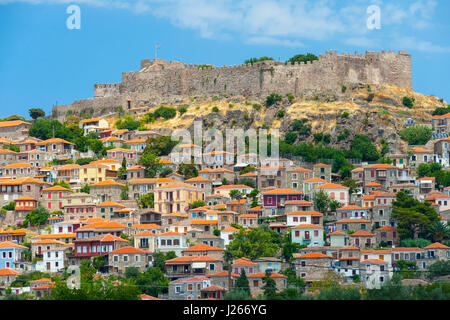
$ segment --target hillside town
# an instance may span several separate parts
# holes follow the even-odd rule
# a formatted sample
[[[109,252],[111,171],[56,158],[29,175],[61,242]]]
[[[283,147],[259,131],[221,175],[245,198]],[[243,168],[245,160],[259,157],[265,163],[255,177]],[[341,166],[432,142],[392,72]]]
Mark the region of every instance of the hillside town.
[[[379,289],[398,277],[404,285],[423,286],[450,279],[450,250],[450,183],[445,185],[449,159],[449,149],[450,113],[436,115],[428,120],[434,136],[426,145],[413,145],[403,154],[387,154],[374,161],[344,159],[348,170],[336,170],[338,159],[321,158],[314,162],[298,157],[261,158],[258,154],[221,151],[206,152],[203,145],[180,143],[157,131],[123,127],[123,122],[112,123],[103,117],[82,119],[70,116],[63,124],[46,118],[35,109],[30,109],[31,120],[20,119],[0,121],[0,193],[0,299],[16,295],[31,299],[49,299],[62,292],[61,288],[80,289],[87,280],[105,285],[136,287],[141,300],[180,300],[223,299],[244,287],[250,298],[293,292],[313,296],[318,294],[327,281],[346,287],[368,290]],[[187,148],[193,151],[187,160],[179,151]],[[198,165],[194,158],[214,160]]]

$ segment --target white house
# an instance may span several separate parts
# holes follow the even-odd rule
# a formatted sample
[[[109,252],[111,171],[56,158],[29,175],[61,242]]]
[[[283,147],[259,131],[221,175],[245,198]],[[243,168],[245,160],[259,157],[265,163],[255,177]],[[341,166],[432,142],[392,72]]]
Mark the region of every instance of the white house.
[[[157,245],[156,243],[157,250],[163,252],[174,251],[177,256],[181,256],[182,251],[188,248],[186,241],[186,236],[184,233],[172,232],[169,231],[156,236]]]
[[[377,259],[371,259],[365,260],[360,261],[361,275],[361,280],[367,289],[379,288],[383,285],[390,279],[392,278],[393,274],[393,270],[391,266],[388,261],[381,260]]]
[[[225,247],[229,244],[232,239],[232,235],[240,230],[238,229],[233,227],[229,227],[222,230],[221,229],[220,238],[222,238],[224,241],[224,245]]]

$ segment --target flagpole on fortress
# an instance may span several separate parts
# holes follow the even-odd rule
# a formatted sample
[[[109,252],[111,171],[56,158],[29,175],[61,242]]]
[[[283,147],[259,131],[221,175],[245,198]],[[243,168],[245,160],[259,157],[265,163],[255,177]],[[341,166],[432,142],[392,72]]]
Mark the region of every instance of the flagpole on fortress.
[[[157,48],[158,50],[161,46],[159,44],[155,44],[155,59],[157,59]]]

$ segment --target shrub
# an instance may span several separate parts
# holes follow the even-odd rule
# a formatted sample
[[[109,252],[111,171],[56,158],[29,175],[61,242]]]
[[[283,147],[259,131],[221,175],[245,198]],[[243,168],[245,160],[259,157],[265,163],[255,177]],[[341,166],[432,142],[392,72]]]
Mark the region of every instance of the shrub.
[[[214,106],[212,109],[213,112],[219,112],[219,110],[217,106]]]
[[[342,93],[345,93],[347,88],[345,85],[342,85],[341,89]]]
[[[285,111],[283,110],[279,110],[277,114],[277,117],[280,118],[284,117],[285,115]]]
[[[408,144],[413,145],[423,145],[425,144],[431,139],[432,135],[432,130],[429,128],[423,125],[416,125],[409,127],[399,132],[400,137],[408,142]]]
[[[261,105],[259,104],[255,104],[257,103],[253,104],[253,109],[257,110],[255,111],[260,111],[261,107]]]
[[[374,98],[375,95],[372,93],[370,93],[367,98],[368,103],[369,102],[372,102]]]
[[[156,119],[160,117],[161,117],[167,120],[168,119],[174,118],[176,115],[176,109],[171,107],[160,106],[159,108],[155,110],[154,115]]]
[[[443,115],[449,113],[450,113],[450,106],[449,104],[447,108],[439,107],[434,110],[432,114],[433,116],[438,115]]]
[[[235,106],[234,105],[230,103],[229,106],[230,110],[231,109]]]
[[[218,96],[214,96],[213,98],[212,96],[212,101],[214,102],[218,100],[219,99]]]
[[[187,106],[180,106],[179,108],[178,106],[178,111],[180,114],[181,115],[182,115],[187,112]]]
[[[323,140],[324,136],[324,134],[320,132],[315,134],[314,133],[314,138],[315,142],[321,142]]]
[[[288,98],[289,102],[289,103],[293,104],[292,103],[295,98],[295,96],[293,94],[289,93],[285,95],[287,96],[286,97]]]
[[[272,95],[267,96],[266,100],[266,104],[267,106],[271,106],[282,100],[282,99],[281,95],[274,93],[270,94]]]
[[[296,141],[298,134],[295,132],[290,131],[285,134],[285,138],[284,139],[288,144],[292,144]]]
[[[249,64],[253,65],[253,63],[255,63],[268,60],[275,60],[271,57],[269,57],[263,56],[265,57],[255,58],[251,58],[244,61],[244,64]]]
[[[311,61],[318,60],[318,58],[316,55],[309,53],[305,54],[307,55],[299,54],[292,57],[287,61],[286,60],[286,65],[289,61],[292,65],[296,62],[298,62],[298,63]]]
[[[349,116],[349,112],[347,111],[345,111],[341,114],[341,118],[348,118]]]
[[[407,96],[403,97],[402,102],[404,106],[411,109],[411,107],[412,109],[415,101],[415,98],[413,97],[405,97]]]

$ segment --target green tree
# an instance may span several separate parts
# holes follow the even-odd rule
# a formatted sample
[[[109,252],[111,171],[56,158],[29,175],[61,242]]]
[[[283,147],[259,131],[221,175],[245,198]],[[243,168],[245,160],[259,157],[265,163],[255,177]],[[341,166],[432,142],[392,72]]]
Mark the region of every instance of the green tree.
[[[251,58],[244,61],[244,64],[249,64],[253,65],[253,64],[258,62],[270,60],[275,60],[271,57],[263,56],[264,57],[256,58]]]
[[[286,63],[291,63],[293,66],[296,62],[299,63],[304,63],[311,62],[315,60],[318,60],[318,57],[315,55],[311,53],[307,53],[306,55],[302,54],[298,54],[290,58]]]
[[[412,279],[419,278],[421,274],[417,271],[419,270],[415,261],[410,261],[400,260],[395,262],[395,266],[394,271],[396,273],[403,279]]]
[[[422,125],[414,125],[400,131],[399,134],[401,138],[407,141],[409,145],[425,145],[432,137],[432,131],[429,127]]]
[[[262,288],[266,299],[273,300],[277,298],[277,289],[275,280],[271,277],[271,273],[267,272],[263,278],[262,281],[264,285]]]
[[[279,234],[275,232],[261,228],[254,228],[247,232],[241,230],[233,235],[233,239],[227,247],[232,254],[234,258],[246,257],[252,260],[261,257],[274,257],[280,249],[280,244],[281,240]]]
[[[207,204],[203,201],[201,200],[197,200],[189,204],[189,208],[192,209],[193,209],[205,206]]]
[[[240,276],[237,280],[235,285],[234,290],[240,290],[246,293],[248,297],[251,297],[249,282],[244,269],[242,269]]]
[[[2,209],[8,211],[13,211],[15,208],[15,202],[13,201],[11,202],[10,202],[6,205],[3,206]]]
[[[145,272],[139,273],[136,280],[135,279],[135,284],[139,287],[142,293],[157,297],[160,294],[168,294],[168,285],[170,281],[165,275],[163,271],[158,268],[152,267],[154,268],[150,268]]]
[[[432,223],[428,231],[428,238],[434,241],[435,242],[441,242],[444,240],[448,240],[450,237],[450,228],[447,224],[443,224],[441,221],[437,221],[433,223]]]
[[[178,166],[178,170],[177,173],[185,176],[185,179],[189,179],[191,178],[198,177],[198,170],[196,166],[192,163],[190,164],[182,163]]]
[[[239,190],[231,190],[229,194],[231,199],[241,199],[242,197],[242,195]]]
[[[377,150],[376,147],[370,140],[367,136],[363,135],[355,135],[355,136],[351,144],[350,148],[353,153],[357,155],[364,161],[376,161],[379,157],[380,159],[380,155]]]
[[[439,260],[432,264],[427,267],[427,277],[431,280],[437,277],[450,275],[450,260]]]
[[[25,218],[23,222],[22,221],[22,226],[26,228],[30,225],[33,226],[40,226],[46,224],[48,220],[49,216],[49,211],[41,206],[38,206],[38,207],[27,213]]]
[[[29,114],[32,119],[36,120],[37,118],[41,118],[45,116],[45,112],[40,108],[33,108],[29,109]]]
[[[154,208],[154,193],[149,193],[139,197],[138,202],[139,207],[142,208]]]
[[[129,115],[127,115],[123,118],[125,119],[121,119],[117,120],[116,124],[115,124],[117,129],[126,129],[131,131],[132,130],[136,130],[139,128],[140,124],[140,122],[136,120],[131,116]]]
[[[408,238],[418,238],[420,234],[426,234],[430,229],[432,223],[441,220],[435,209],[431,206],[429,202],[422,203],[419,201],[413,198],[413,196],[402,191],[399,191],[396,196],[396,199],[393,203],[393,212],[392,216],[397,222],[397,228],[400,235],[401,239]]]
[[[162,178],[164,178],[171,174],[172,172],[173,174],[173,169],[169,167],[163,167],[160,172],[159,176]]]
[[[79,158],[76,160],[76,164],[80,165],[83,166],[81,165],[86,165],[94,161],[96,159],[90,158]]]
[[[154,154],[150,152],[146,148],[143,153],[141,157],[139,159],[138,163],[144,167],[145,173],[145,177],[148,178],[154,178],[158,175],[157,174],[161,169],[161,167],[159,163],[160,159]]]
[[[123,157],[121,166],[118,171],[117,175],[121,180],[125,180],[127,175],[127,162],[125,157]]]
[[[129,189],[128,182],[125,182],[125,186],[123,188],[122,186],[120,197],[121,195],[121,200],[128,200],[129,198],[129,194],[128,196]]]
[[[143,152],[147,152],[152,153],[158,156],[164,156],[168,155],[179,141],[174,141],[171,136],[161,136],[153,138],[148,138],[146,142],[146,147]]]
[[[85,184],[85,186],[84,186],[80,189],[80,193],[81,192],[89,194],[90,192],[90,188],[89,184]]]
[[[315,192],[314,195],[314,207],[317,211],[325,214],[329,212],[331,204],[331,199],[325,191],[321,189],[321,190]]]
[[[58,180],[54,182],[54,186],[59,186],[70,190],[71,189],[69,184],[63,180]]]
[[[165,270],[165,262],[168,260],[176,258],[177,256],[174,251],[169,251],[165,253],[163,252],[155,252],[153,255],[154,266],[155,268],[159,268],[164,274]]]
[[[167,120],[175,117],[176,115],[176,109],[171,107],[160,106],[159,108],[155,110],[154,115],[154,116],[157,120],[160,116],[161,117]]]

